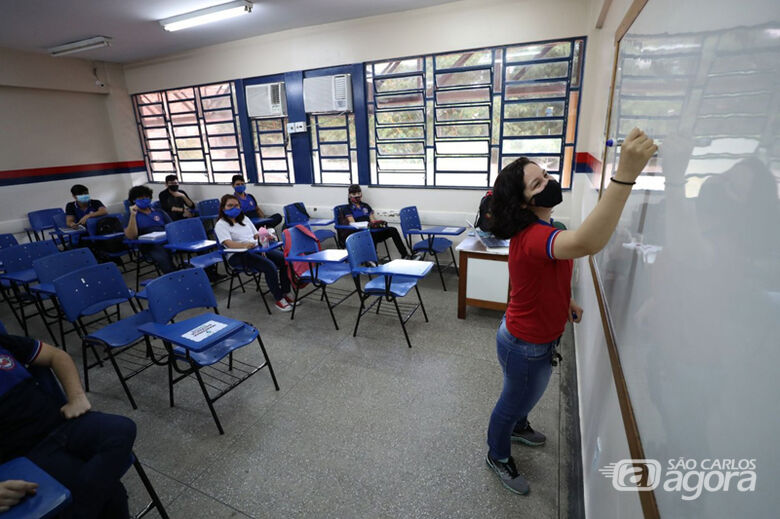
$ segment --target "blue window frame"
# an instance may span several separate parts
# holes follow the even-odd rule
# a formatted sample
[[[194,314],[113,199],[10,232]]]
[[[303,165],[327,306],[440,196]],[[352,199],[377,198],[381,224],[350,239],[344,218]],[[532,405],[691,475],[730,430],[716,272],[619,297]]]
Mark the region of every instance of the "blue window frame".
[[[166,175],[176,173],[182,182],[195,183],[230,183],[231,177],[237,174],[244,175],[244,161],[234,92],[230,82],[227,82],[133,95],[133,100],[137,125],[150,181],[163,182]]]

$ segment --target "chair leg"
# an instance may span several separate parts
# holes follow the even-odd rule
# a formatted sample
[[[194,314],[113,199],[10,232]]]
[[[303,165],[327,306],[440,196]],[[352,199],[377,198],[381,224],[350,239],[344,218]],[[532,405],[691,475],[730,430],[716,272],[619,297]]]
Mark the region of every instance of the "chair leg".
[[[35,295],[34,302],[37,310],[55,346],[60,347],[58,343],[57,339],[50,326],[50,322],[46,319],[46,315],[44,306],[44,302],[39,295]]]
[[[455,259],[454,252],[451,246],[449,249],[452,258],[453,264],[454,267],[456,272],[456,276],[460,277],[459,276],[459,269],[457,263]]]
[[[231,277],[229,287],[229,292],[227,304],[227,308],[229,309],[230,307],[234,281],[235,277],[235,274],[231,274]]]
[[[90,392],[89,383],[89,371],[87,353],[87,342],[82,340],[82,354],[83,368],[84,380],[85,392]]]
[[[267,354],[267,352],[259,334],[258,335],[257,339],[264,357],[266,363],[268,367],[276,390],[279,392],[280,388],[274,372],[270,359]]]
[[[421,309],[422,309],[424,317],[426,322],[429,322],[427,314],[420,294],[419,289],[417,285],[415,285],[415,290],[417,294]]]
[[[360,320],[363,314],[364,306],[365,308],[364,302],[365,300],[368,296],[367,295],[365,299],[359,292],[358,296],[360,300],[360,306],[358,312],[358,314],[353,332],[353,337],[356,337]]]
[[[169,406],[174,408],[174,398],[173,375],[173,363],[176,362],[171,349],[168,349],[169,354],[168,365],[168,375],[169,397]]]
[[[259,292],[261,296],[261,298],[267,311],[268,315],[272,315],[272,313],[268,303],[266,299],[265,294],[262,289],[260,283],[260,277],[257,273],[254,277],[256,282],[257,292]]]
[[[326,292],[326,288],[324,285],[322,288],[322,294],[325,300],[336,330],[340,330],[338,325],[330,302]]]
[[[11,310],[15,318],[20,326],[24,327],[22,320],[18,314],[11,299],[9,298],[8,293],[9,289],[3,289],[2,292],[3,297],[6,302]]]
[[[133,465],[146,490],[152,500],[142,511],[134,517],[138,519],[146,515],[151,509],[156,508],[158,513],[162,519],[170,519],[158,495],[156,492],[137,457],[133,453],[132,455],[134,460]]]
[[[440,264],[438,253],[434,252],[432,253],[435,259],[438,271],[442,285],[444,291],[447,291],[443,275],[442,268]]]
[[[292,282],[292,286],[294,294],[294,299],[293,308],[291,314],[291,320],[294,320],[295,313],[297,308],[297,303],[298,299],[299,289],[296,283]]]
[[[113,367],[122,386],[130,402],[131,406],[134,410],[137,409],[137,405],[134,399],[117,363],[115,357],[111,348],[106,348],[106,351]]]
[[[220,435],[224,435],[224,430],[218,417],[204,382],[201,376],[199,371],[199,367],[191,363],[198,382],[200,386],[210,411],[217,427]]]
[[[402,314],[401,313],[397,301],[395,297],[393,297],[392,300],[395,306],[396,311],[404,333],[405,338],[409,348],[413,347],[412,346],[406,329]]]

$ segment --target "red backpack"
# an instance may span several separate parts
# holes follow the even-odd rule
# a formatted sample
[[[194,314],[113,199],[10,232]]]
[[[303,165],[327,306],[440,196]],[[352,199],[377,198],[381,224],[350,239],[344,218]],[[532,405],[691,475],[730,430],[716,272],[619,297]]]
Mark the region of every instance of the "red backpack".
[[[287,262],[287,273],[292,285],[299,289],[305,287],[308,283],[299,281],[301,275],[308,273],[310,267],[308,263],[302,262]],[[292,248],[292,240],[290,230],[293,228],[287,228],[283,230],[284,240],[284,245],[283,249],[285,257],[290,257],[290,252]],[[309,228],[302,224],[298,224],[293,227],[315,241],[317,245],[317,251],[321,250],[321,246],[320,242],[314,233]]]

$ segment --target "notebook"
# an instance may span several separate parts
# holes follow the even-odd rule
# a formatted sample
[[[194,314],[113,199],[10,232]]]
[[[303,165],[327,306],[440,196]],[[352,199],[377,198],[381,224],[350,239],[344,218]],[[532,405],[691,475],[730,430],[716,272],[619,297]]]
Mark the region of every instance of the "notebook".
[[[494,249],[505,249],[509,247],[509,239],[500,239],[492,236],[483,236],[481,231],[475,228],[472,222],[468,219],[466,219],[467,224],[469,228],[483,245],[489,250]]]

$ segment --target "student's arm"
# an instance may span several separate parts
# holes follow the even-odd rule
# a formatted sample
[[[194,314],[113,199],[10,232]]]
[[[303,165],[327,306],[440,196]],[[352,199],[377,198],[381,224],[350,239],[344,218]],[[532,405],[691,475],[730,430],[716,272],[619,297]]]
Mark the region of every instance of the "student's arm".
[[[226,248],[243,249],[241,248],[248,249],[253,248],[258,244],[255,242],[245,242],[233,240],[228,226],[223,220],[219,220],[215,226],[214,231],[218,242],[222,244]]]
[[[252,198],[255,203],[255,211],[258,218],[266,218],[265,214],[260,207],[259,204],[254,196],[250,194],[247,194],[247,196]]]
[[[66,214],[66,225],[71,228],[75,228],[79,225],[75,222],[75,220],[74,216],[68,214],[67,216]]]
[[[38,487],[37,483],[20,480],[7,480],[5,481],[0,481],[0,513],[7,511],[12,507],[19,503],[25,496],[35,494]]]
[[[616,227],[625,204],[633,186],[611,182],[596,206],[578,229],[573,231],[560,231],[553,242],[553,256],[557,259],[572,259],[594,254],[601,250],[608,242]],[[619,164],[615,179],[624,182],[633,183],[658,148],[641,130],[634,128],[625,140],[622,146]]]
[[[177,192],[183,200],[186,206],[191,209],[195,207],[195,203],[190,199],[186,193],[187,192],[180,191],[178,192]]]
[[[106,207],[101,205],[101,207],[95,211],[87,214],[78,222],[81,225],[86,225],[87,220],[91,218],[103,216],[108,214]]]
[[[89,411],[91,406],[82,387],[77,369],[70,355],[41,341],[41,350],[31,365],[51,368],[65,391],[68,401],[61,409],[62,414],[68,419],[75,418]]]
[[[138,229],[136,220],[137,216],[137,207],[134,205],[130,207],[130,212],[127,226],[124,231],[125,237],[129,239],[136,239],[138,235]]]

